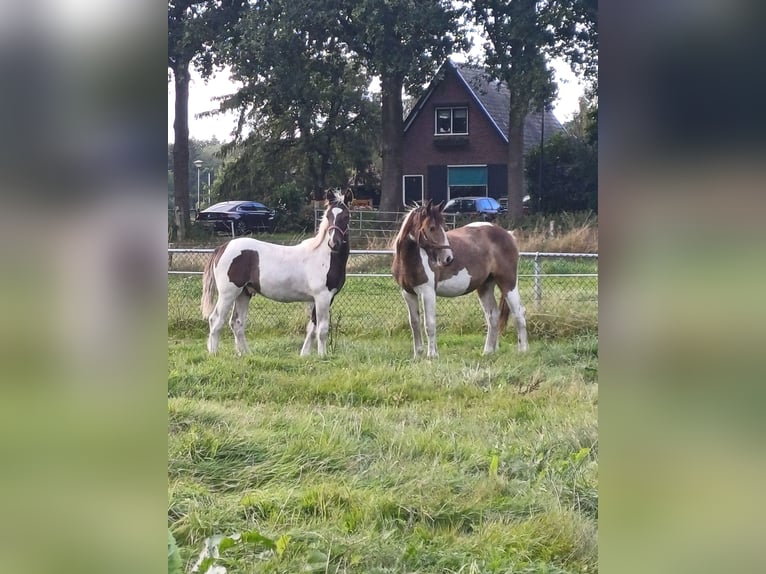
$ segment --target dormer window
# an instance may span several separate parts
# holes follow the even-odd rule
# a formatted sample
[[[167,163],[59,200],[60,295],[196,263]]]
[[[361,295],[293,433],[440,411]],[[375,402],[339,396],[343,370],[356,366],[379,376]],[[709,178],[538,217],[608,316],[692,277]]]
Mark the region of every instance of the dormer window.
[[[435,135],[468,134],[467,121],[467,107],[444,107],[436,108],[435,113]]]

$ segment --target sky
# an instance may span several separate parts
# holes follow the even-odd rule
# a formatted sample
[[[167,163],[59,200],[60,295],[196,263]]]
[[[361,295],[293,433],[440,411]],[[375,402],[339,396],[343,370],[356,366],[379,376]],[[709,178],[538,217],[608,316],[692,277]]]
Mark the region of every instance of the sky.
[[[232,113],[204,118],[195,118],[196,114],[218,108],[213,98],[236,92],[237,85],[229,80],[228,72],[220,72],[205,83],[196,72],[192,71],[189,93],[189,133],[191,139],[208,140],[214,137],[223,142],[230,139],[230,135],[236,124],[236,115]],[[583,86],[565,62],[554,61],[552,65],[558,84],[558,98],[554,103],[553,112],[562,124],[571,119],[579,106],[579,99],[583,94]],[[168,143],[174,142],[173,126],[174,116],[174,86],[172,80],[168,85]]]

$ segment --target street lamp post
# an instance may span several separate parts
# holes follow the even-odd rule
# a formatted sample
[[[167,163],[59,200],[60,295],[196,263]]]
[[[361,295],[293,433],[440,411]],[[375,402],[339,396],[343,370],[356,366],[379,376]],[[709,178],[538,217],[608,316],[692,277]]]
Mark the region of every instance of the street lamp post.
[[[208,205],[211,205],[211,169],[208,169],[207,176],[208,174]]]
[[[203,164],[203,161],[198,159],[193,162],[197,169],[197,196],[196,211],[199,212],[200,194],[200,169]]]

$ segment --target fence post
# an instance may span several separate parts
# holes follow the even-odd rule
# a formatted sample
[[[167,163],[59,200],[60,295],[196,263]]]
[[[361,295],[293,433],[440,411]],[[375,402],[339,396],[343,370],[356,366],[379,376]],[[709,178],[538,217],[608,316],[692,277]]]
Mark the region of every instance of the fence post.
[[[535,306],[536,310],[539,310],[542,297],[542,290],[541,267],[539,259],[539,252],[536,252],[535,257],[533,262],[534,274],[534,296]]]

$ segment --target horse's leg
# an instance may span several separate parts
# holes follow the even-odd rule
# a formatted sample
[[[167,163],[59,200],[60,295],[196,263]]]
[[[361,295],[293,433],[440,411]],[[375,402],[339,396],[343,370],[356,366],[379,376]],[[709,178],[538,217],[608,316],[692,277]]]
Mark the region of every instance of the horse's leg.
[[[250,295],[244,291],[235,298],[234,306],[229,323],[235,338],[236,350],[240,355],[249,352],[250,350],[245,337],[245,331],[250,299]]]
[[[419,311],[419,303],[418,296],[402,289],[402,294],[408,310],[409,320],[413,338],[414,351],[414,355],[416,358],[421,354],[423,349]]]
[[[498,327],[499,311],[494,292],[495,285],[494,281],[489,281],[479,287],[477,291],[480,303],[484,312],[487,328],[487,332],[483,354],[489,354],[498,350]]]
[[[425,318],[425,326],[428,349],[427,352],[427,357],[434,358],[438,357],[436,337],[436,293],[433,287],[429,286],[422,291],[423,303]]]
[[[321,294],[315,298],[316,324],[316,335],[318,354],[321,358],[326,355],[326,345],[329,331],[330,313],[330,307],[332,299],[330,295]]]
[[[521,302],[520,296],[518,290],[518,284],[513,289],[507,292],[506,298],[514,318],[518,341],[518,350],[522,352],[526,351],[528,347],[525,313],[525,309]]]
[[[306,356],[310,355],[316,327],[316,311],[315,304],[311,303],[309,306],[310,314],[309,320],[306,329],[306,336],[300,354],[302,356]]]
[[[218,300],[209,318],[209,325],[210,329],[207,346],[209,353],[216,353],[218,348],[219,338],[220,331],[226,321],[226,317],[240,291],[239,289],[232,285],[227,285],[219,289]]]

